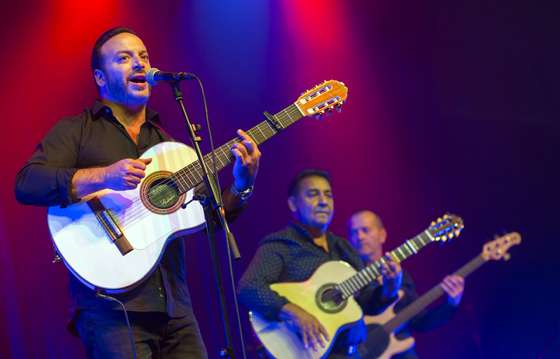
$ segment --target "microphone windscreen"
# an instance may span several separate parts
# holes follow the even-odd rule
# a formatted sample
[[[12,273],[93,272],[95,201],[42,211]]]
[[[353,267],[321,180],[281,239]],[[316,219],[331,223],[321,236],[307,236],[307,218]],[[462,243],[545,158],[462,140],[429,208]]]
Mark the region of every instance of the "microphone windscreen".
[[[157,80],[155,78],[156,75],[160,70],[154,67],[153,67],[149,69],[146,74],[146,80],[150,85],[154,86],[157,84]]]

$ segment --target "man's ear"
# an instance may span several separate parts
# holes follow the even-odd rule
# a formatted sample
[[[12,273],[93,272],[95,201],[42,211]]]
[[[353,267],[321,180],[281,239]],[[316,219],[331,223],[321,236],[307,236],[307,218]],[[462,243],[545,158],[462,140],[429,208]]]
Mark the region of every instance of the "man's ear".
[[[382,244],[385,243],[387,237],[387,233],[384,227],[383,229],[382,227],[381,232],[381,242]]]
[[[99,70],[100,69],[95,69],[93,73],[94,74],[94,78],[96,83],[99,87],[103,87],[106,83],[106,79],[104,74],[103,71]]]
[[[296,212],[297,207],[295,203],[295,198],[292,196],[291,195],[288,199],[288,206],[290,210],[292,213]]]

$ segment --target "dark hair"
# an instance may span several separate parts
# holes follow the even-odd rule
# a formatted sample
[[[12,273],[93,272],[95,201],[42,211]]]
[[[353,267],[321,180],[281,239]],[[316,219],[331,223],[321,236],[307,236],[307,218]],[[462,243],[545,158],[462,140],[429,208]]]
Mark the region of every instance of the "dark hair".
[[[330,185],[331,181],[331,177],[327,171],[316,169],[305,169],[298,173],[292,180],[288,188],[288,196],[290,197],[296,195],[299,189],[299,185],[302,180],[309,177],[319,177],[323,178],[329,182]]]
[[[91,59],[91,67],[92,73],[96,69],[101,69],[102,62],[101,48],[108,40],[117,35],[123,33],[129,33],[138,36],[134,31],[129,28],[123,27],[116,27],[108,30],[102,33],[97,39],[92,50]]]

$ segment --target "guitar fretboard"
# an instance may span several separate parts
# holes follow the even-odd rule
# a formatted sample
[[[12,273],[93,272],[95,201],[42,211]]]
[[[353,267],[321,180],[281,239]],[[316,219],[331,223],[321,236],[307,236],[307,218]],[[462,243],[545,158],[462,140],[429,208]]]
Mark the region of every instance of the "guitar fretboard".
[[[304,116],[294,103],[281,111],[271,116],[271,119],[263,121],[249,130],[247,132],[257,144],[261,144],[276,134],[281,130],[291,125]],[[196,161],[176,172],[171,178],[177,185],[180,194],[184,193],[194,188],[203,181],[203,171],[198,161]],[[242,141],[239,137],[231,140],[218,148],[214,152],[204,155],[204,161],[208,169],[212,174],[214,171],[213,160],[214,155],[216,166],[215,171],[218,172],[232,162],[234,157],[231,153],[231,149],[234,144]]]
[[[431,289],[412,303],[402,310],[393,318],[382,326],[388,332],[392,332],[398,328],[404,323],[408,321],[445,293],[440,284]],[[481,254],[470,261],[454,273],[465,278],[481,266],[486,262]]]
[[[357,293],[361,289],[381,276],[381,266],[388,260],[384,257],[383,257],[363,269],[351,277],[338,284],[337,287],[342,293],[344,300]],[[427,230],[408,240],[388,254],[388,256],[395,258],[400,262],[412,255],[416,253],[426,245],[434,240],[434,238],[428,230]]]

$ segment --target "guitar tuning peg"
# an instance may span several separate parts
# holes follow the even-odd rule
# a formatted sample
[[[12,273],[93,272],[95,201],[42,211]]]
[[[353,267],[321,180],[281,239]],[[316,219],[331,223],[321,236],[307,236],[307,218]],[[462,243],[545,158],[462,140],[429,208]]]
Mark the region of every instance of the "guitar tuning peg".
[[[430,224],[430,226],[435,226],[436,222],[432,221]]]
[[[504,258],[505,261],[508,261],[511,257],[509,253],[506,253],[503,258]]]

